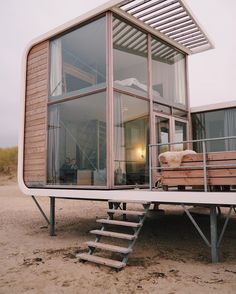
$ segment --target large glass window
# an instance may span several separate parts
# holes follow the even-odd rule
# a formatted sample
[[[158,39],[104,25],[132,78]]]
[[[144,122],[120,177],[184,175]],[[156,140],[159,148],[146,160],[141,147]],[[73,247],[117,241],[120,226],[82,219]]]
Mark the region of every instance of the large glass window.
[[[48,125],[48,184],[72,185],[85,186],[106,186],[106,94],[102,91],[101,93],[92,95],[77,99],[49,106]]]
[[[219,110],[192,114],[192,121],[193,139],[217,138],[221,137],[236,136],[236,109],[231,109]],[[211,152],[218,151],[227,151],[236,150],[236,139],[229,139],[227,140],[218,140],[208,141],[206,144],[207,150],[208,152],[213,151]],[[202,143],[195,143],[194,145],[195,151],[202,152]]]
[[[114,164],[115,168],[114,175],[114,179],[115,185],[132,185],[148,183],[148,159],[147,148],[149,141],[149,102],[116,92],[114,94]]]
[[[153,91],[153,99],[167,104],[179,104],[186,105],[186,85],[185,62],[185,55],[173,48],[168,46],[161,41],[153,38],[152,41],[152,77],[153,83],[152,87]]]
[[[58,96],[65,95],[74,91],[81,92],[88,90],[90,91],[94,89],[100,88],[105,86],[106,78],[106,21],[105,16],[96,20],[58,38],[51,41],[50,44],[50,51],[51,53],[50,58],[51,62],[50,69],[50,88],[49,95],[51,98]]]
[[[134,27],[124,22],[117,18],[113,18],[113,43],[114,83],[114,87],[143,96],[147,96],[147,89],[148,91],[147,82],[147,35],[141,31]]]

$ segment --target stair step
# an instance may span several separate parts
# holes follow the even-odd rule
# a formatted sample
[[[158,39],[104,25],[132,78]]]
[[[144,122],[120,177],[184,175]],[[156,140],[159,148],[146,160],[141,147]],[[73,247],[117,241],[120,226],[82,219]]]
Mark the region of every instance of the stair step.
[[[118,261],[101,257],[93,255],[91,255],[86,253],[82,253],[77,255],[81,260],[88,261],[104,265],[111,267],[113,267],[117,269],[120,269],[126,266],[127,265],[123,262]]]
[[[133,200],[117,199],[111,199],[107,201],[110,203],[130,203],[145,204],[151,204],[151,202],[143,200]]]
[[[128,253],[132,252],[132,250],[131,248],[127,248],[119,246],[97,242],[90,241],[85,243],[89,246],[87,247],[97,248],[109,251],[116,252],[124,254],[128,254]]]
[[[102,219],[97,219],[96,222],[104,224],[108,224],[115,225],[124,226],[136,228],[142,226],[140,225],[142,224],[133,222],[121,221],[116,220]]]
[[[108,208],[107,213],[115,213],[121,215],[125,214],[126,215],[132,215],[143,216],[145,213],[145,211],[141,211],[127,210],[109,209]]]
[[[90,233],[95,234],[101,236],[116,238],[128,240],[134,240],[136,237],[136,235],[132,235],[128,234],[120,233],[110,231],[100,230],[91,230]]]

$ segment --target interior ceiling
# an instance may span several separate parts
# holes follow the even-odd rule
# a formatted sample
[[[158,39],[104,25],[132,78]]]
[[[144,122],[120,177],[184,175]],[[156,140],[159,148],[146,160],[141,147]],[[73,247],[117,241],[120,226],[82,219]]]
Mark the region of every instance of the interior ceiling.
[[[128,1],[122,1],[117,6],[123,13],[135,18],[152,29],[157,31],[166,38],[171,40],[191,54],[207,50],[213,48],[213,44],[207,36],[196,19],[190,11],[188,7],[183,2],[183,0],[130,0]]]

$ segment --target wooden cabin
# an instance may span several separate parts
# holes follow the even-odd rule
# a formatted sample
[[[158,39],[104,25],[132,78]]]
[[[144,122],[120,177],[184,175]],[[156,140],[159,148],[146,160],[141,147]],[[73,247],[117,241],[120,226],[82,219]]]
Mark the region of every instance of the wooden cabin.
[[[165,151],[185,149],[185,143],[180,143],[192,139],[188,86],[188,59],[191,54],[196,54],[213,48],[213,44],[191,11],[183,0],[169,1],[111,0],[94,10],[71,21],[33,40],[27,48],[23,58],[21,119],[19,141],[18,181],[21,189],[26,195],[31,195],[48,223],[51,235],[55,234],[55,198],[91,200],[108,200],[109,206],[108,219],[96,220],[103,225],[101,230],[94,230],[98,241],[103,236],[124,238],[124,234],[102,230],[106,224],[128,226],[135,226],[135,231],[130,240],[136,240],[151,203],[180,204],[189,216],[185,204],[201,204],[210,206],[211,243],[205,236],[204,240],[211,249],[213,262],[218,261],[218,248],[232,210],[236,203],[235,193],[204,193],[171,191],[167,192],[152,189],[157,167],[157,155]],[[133,250],[109,246],[96,242],[89,242],[90,253],[79,258],[121,268],[127,263],[127,253]],[[126,253],[124,262],[116,263],[102,259],[92,259],[91,255],[95,247]],[[219,242],[217,238],[217,227],[216,206],[231,205]],[[138,213],[140,223],[130,223],[112,220],[114,211],[120,215]],[[46,216],[34,196],[50,196],[50,220]],[[117,210],[122,202],[125,206],[127,202],[140,202],[145,208],[144,212]],[[204,235],[190,215],[191,220],[202,236]],[[156,165],[156,171],[151,168]]]
[[[32,41],[26,51],[24,58],[22,90],[22,115],[19,148],[19,185],[26,194],[59,196],[85,198],[94,196],[94,190],[100,191],[149,187],[148,158],[148,144],[165,143],[191,139],[188,85],[188,61],[189,55],[213,48],[212,43],[192,13],[183,1],[134,1],[110,1],[94,10]],[[158,153],[166,150],[167,146],[162,146]]]

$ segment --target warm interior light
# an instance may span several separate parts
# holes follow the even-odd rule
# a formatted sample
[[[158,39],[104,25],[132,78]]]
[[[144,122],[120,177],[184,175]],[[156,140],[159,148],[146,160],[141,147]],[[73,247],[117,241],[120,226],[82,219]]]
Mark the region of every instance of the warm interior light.
[[[137,151],[137,155],[138,153],[139,158],[144,159],[144,154],[145,156],[144,151],[142,148],[138,148]]]

